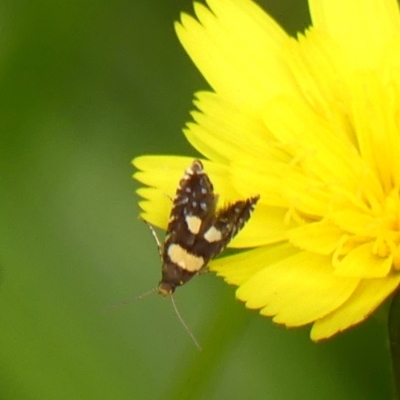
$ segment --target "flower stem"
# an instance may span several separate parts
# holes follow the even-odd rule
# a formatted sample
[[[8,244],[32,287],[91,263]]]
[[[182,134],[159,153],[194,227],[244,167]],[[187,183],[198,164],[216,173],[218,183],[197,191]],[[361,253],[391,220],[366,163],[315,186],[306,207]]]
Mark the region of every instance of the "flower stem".
[[[391,302],[388,319],[388,328],[390,345],[390,349],[392,361],[392,367],[394,384],[395,394],[395,399],[400,400],[400,290],[397,290],[394,295]]]

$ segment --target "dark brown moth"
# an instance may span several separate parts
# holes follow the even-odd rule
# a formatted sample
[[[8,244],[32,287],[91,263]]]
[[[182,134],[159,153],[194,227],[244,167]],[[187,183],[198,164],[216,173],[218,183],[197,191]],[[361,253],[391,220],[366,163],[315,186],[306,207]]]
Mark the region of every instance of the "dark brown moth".
[[[164,296],[169,296],[177,316],[197,347],[201,350],[200,345],[179,312],[172,295],[177,287],[184,285],[197,274],[205,270],[209,262],[224,250],[231,240],[244,226],[250,218],[259,199],[259,195],[240,200],[221,208],[217,208],[218,197],[208,176],[205,172],[201,160],[195,159],[185,172],[179,183],[174,197],[164,242],[160,242],[155,231],[151,225],[145,221],[148,225],[157,243],[162,263],[162,277],[157,287],[129,301],[122,302],[111,308],[144,298],[156,292]]]
[[[162,262],[162,278],[156,291],[165,296],[170,296],[176,288],[183,285],[201,271],[203,271],[211,260],[224,250],[233,237],[242,229],[251,216],[259,197],[258,195],[244,200],[240,200],[221,209],[217,209],[218,196],[214,192],[213,186],[208,176],[204,171],[201,160],[195,159],[189,167],[180,181],[174,198],[164,243],[161,245],[154,232],[159,248]]]

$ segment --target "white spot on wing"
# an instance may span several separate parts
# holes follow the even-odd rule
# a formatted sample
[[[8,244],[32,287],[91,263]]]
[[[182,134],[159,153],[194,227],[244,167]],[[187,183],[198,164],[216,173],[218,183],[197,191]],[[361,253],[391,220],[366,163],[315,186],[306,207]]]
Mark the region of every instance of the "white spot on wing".
[[[220,241],[222,239],[222,235],[220,231],[218,230],[213,226],[212,226],[205,232],[204,237],[207,242],[211,243]]]
[[[189,231],[194,234],[197,235],[200,229],[201,223],[202,222],[200,218],[190,215],[192,216],[188,216],[185,218]]]
[[[204,265],[204,260],[202,257],[193,255],[189,253],[178,244],[171,244],[168,249],[168,255],[172,262],[176,264],[183,269],[190,272],[196,272],[200,270]]]

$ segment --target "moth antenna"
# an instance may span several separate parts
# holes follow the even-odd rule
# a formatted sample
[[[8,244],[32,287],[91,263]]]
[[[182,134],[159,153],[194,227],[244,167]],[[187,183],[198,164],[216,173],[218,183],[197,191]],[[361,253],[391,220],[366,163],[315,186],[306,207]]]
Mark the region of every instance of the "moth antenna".
[[[202,349],[199,343],[189,327],[186,323],[183,318],[179,312],[174,299],[173,295],[170,296],[174,311],[184,328],[191,338],[198,350],[201,351]]]
[[[119,308],[123,306],[134,302],[138,300],[140,300],[151,295],[152,294],[157,292],[158,290],[158,288],[156,287],[140,295],[136,296],[133,298],[122,301],[114,305],[106,307],[107,308],[103,309],[103,312],[107,312],[113,309]]]
[[[146,223],[146,224],[150,230],[155,240],[156,241],[160,256],[162,258],[163,249],[163,245],[161,243],[158,237],[156,232],[153,227],[149,222],[142,218],[141,218],[144,223]]]

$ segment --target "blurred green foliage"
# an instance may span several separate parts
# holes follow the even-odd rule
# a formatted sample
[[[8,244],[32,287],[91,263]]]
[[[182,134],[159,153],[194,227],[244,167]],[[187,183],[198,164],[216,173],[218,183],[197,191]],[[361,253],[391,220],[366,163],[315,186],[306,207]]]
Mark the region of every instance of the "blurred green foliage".
[[[234,299],[234,289],[210,274],[196,279],[178,292],[176,298],[182,313],[203,347],[202,353],[197,350],[173,313],[170,301],[157,296],[104,313],[105,308],[154,287],[159,279],[160,264],[155,244],[146,226],[138,220],[137,183],[131,180],[131,158],[144,153],[195,154],[179,131],[189,117],[193,92],[208,87],[177,42],[172,24],[182,10],[192,12],[191,0],[112,0],[55,2],[4,0],[0,6],[0,310],[0,398],[8,400],[149,399],[388,399],[391,395],[389,362],[385,323],[377,318],[326,343],[314,344],[308,339],[308,329],[287,330],[249,311]],[[306,2],[265,0],[263,6],[277,17],[291,34],[303,29],[309,24]]]

